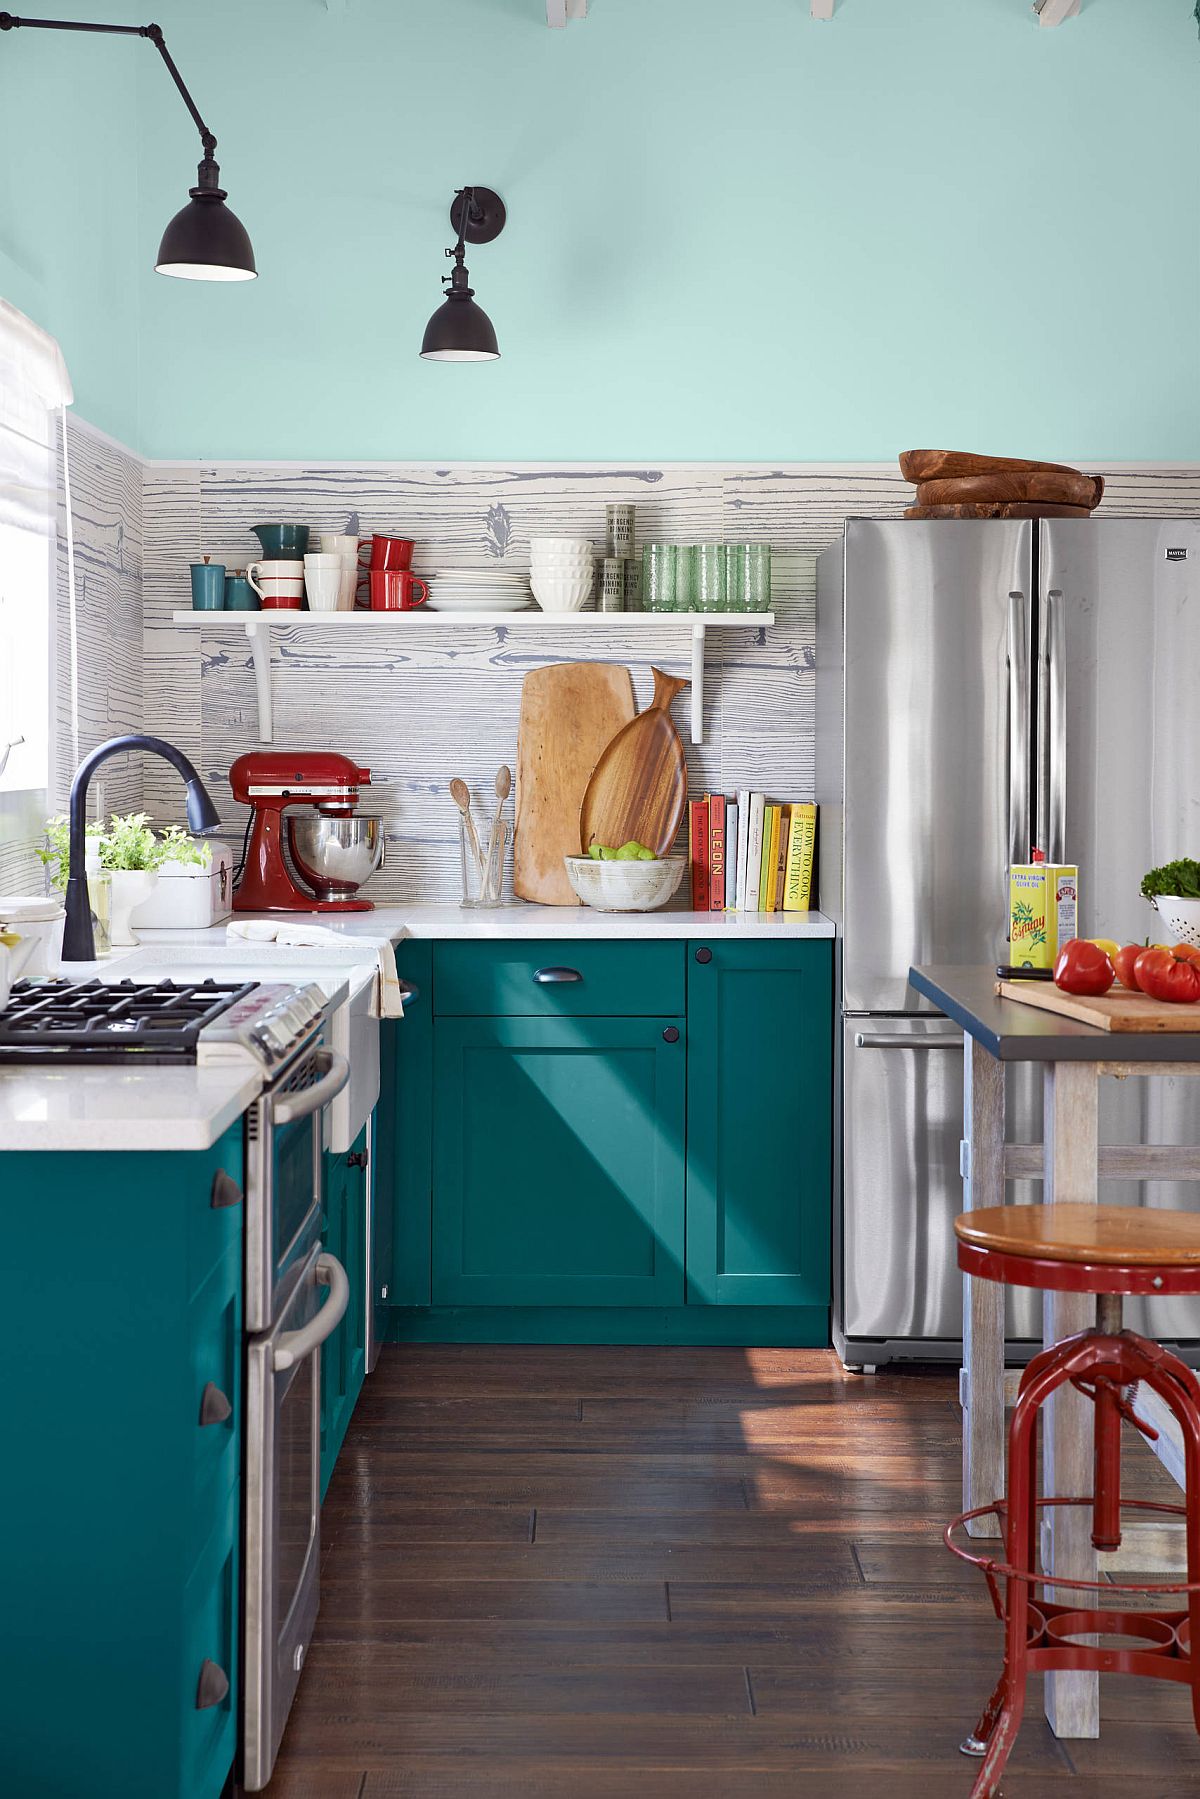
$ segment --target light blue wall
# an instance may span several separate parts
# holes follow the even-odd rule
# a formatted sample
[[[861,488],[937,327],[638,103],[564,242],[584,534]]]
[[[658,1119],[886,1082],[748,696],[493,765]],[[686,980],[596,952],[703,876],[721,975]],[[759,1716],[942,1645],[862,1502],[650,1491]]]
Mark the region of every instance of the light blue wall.
[[[155,53],[143,42],[33,30],[0,33],[0,293],[58,338],[64,348],[80,414],[131,445],[139,438],[137,308],[140,291],[137,146],[134,119],[139,60]],[[113,1],[75,0],[65,8],[37,9],[80,19],[110,19]]]
[[[857,459],[928,441],[1055,456],[1200,458],[1200,50],[1190,0],[1091,0],[1060,30],[1038,30],[1027,0],[839,0],[833,24],[812,23],[806,0],[592,0],[588,21],[550,33],[541,0],[165,0],[155,13],[215,132],[232,205],[252,231],[262,276],[256,284],[215,288],[168,281],[150,273],[159,234],[192,176],[195,140],[173,90],[145,46],[137,75],[139,248],[134,279],[142,367],[136,432],[129,431],[128,301],[118,275],[126,218],[113,196],[63,239],[50,235],[46,187],[86,194],[80,115],[112,116],[118,51],[62,107],[45,47],[37,57],[39,145],[64,115],[75,141],[58,148],[33,197],[8,178],[3,229],[41,264],[88,416],[157,457]],[[477,294],[496,324],[504,359],[489,366],[423,365],[415,352],[437,300],[452,189],[470,179],[498,187],[510,207],[505,236],[470,257]]]

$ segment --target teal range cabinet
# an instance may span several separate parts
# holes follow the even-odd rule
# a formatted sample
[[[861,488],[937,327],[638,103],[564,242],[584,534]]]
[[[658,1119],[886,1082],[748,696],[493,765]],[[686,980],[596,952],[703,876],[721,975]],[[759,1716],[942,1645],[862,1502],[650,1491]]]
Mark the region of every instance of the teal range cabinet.
[[[369,1127],[364,1128],[349,1153],[324,1152],[324,1212],[322,1234],[323,1245],[339,1260],[348,1277],[349,1299],[344,1316],[320,1349],[321,1496],[323,1500],[364,1381],[366,1353],[366,1192]]]
[[[651,1017],[500,1017],[439,1019],[436,1028],[432,1294],[434,1305],[541,1306],[674,1306],[684,1298],[684,1200],[685,1050],[681,1020],[670,1015]]]
[[[66,1799],[218,1799],[235,1758],[238,1704],[243,1152],[240,1123],[207,1152],[6,1153],[0,1161],[4,1199],[6,1456],[1,1509],[6,1547],[0,1629],[0,1789],[9,1794]]]
[[[759,940],[689,944],[688,981],[687,1271],[689,1304],[795,1307],[826,1326],[831,1283],[832,954],[827,940]]]

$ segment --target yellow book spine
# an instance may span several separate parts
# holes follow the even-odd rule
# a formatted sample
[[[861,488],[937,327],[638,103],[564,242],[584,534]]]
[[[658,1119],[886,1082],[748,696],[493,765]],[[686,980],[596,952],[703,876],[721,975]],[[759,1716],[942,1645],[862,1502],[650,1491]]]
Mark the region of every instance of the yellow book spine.
[[[783,806],[773,803],[771,810],[771,830],[770,845],[765,862],[767,873],[767,886],[762,909],[769,913],[776,911],[776,873],[778,868],[779,844]]]
[[[811,883],[816,824],[816,808],[814,803],[797,803],[792,806],[786,865],[783,910],[788,911],[807,911],[810,907]]]

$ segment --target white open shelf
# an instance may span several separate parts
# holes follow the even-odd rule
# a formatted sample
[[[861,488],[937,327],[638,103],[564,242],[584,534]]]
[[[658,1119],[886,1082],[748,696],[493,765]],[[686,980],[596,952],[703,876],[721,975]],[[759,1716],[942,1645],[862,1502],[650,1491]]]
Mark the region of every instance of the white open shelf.
[[[259,612],[174,610],[173,623],[208,630],[245,632],[251,646],[256,682],[260,742],[272,742],[271,633],[299,628],[367,632],[424,629],[458,630],[465,626],[583,630],[617,636],[656,632],[691,637],[691,741],[702,742],[705,640],[709,629],[757,629],[775,625],[775,613],[605,613],[601,612],[549,613],[533,607],[522,611],[437,612],[423,608],[400,612],[319,612],[284,610]]]

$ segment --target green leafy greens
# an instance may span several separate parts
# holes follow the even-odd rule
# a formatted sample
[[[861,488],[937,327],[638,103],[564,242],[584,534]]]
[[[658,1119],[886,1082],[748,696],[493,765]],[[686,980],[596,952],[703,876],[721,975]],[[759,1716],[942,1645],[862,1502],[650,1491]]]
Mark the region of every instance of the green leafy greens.
[[[1186,857],[1151,870],[1143,877],[1140,890],[1143,897],[1150,899],[1159,896],[1200,899],[1200,862]]]

